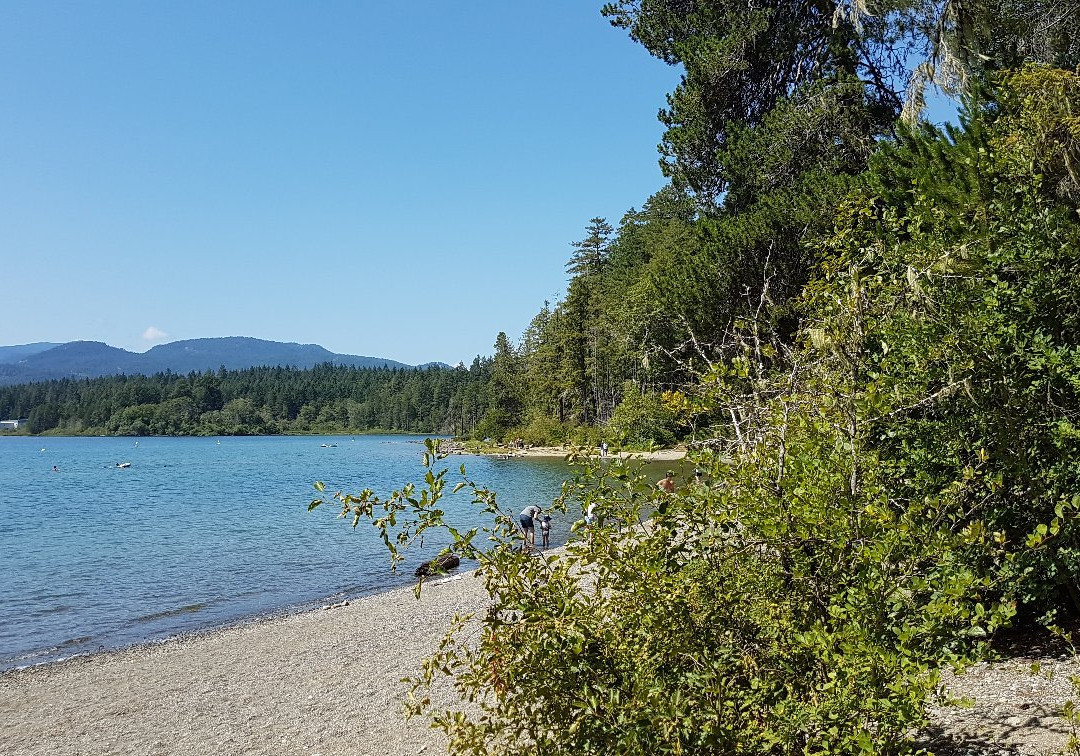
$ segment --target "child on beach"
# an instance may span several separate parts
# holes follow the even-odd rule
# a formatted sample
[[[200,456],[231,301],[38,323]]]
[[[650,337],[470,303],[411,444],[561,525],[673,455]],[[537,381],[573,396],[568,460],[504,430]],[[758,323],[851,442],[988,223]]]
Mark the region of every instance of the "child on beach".
[[[539,519],[542,539],[542,548],[547,549],[549,546],[549,540],[552,517],[546,514]]]

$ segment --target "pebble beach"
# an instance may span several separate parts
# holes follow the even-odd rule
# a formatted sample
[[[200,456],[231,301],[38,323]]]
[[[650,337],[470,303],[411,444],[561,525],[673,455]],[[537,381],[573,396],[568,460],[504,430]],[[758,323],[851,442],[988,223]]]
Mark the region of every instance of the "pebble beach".
[[[419,600],[410,588],[370,596],[341,605],[114,652],[86,656],[0,674],[0,754],[6,756],[122,754],[188,756],[212,754],[337,755],[446,753],[445,737],[419,719],[405,721],[400,706],[409,687],[400,680],[417,672],[422,659],[434,651],[455,614],[482,607],[487,599],[481,582],[472,571],[425,584]],[[450,705],[454,690],[448,685],[433,696],[435,702]]]
[[[473,570],[426,583],[418,600],[410,587],[290,616],[262,620],[202,634],[0,673],[0,756],[72,755],[193,756],[232,754],[279,756],[399,756],[447,753],[446,738],[422,719],[406,720],[401,712],[409,686],[400,680],[417,673],[424,658],[434,652],[455,615],[484,609],[488,598]],[[1059,646],[1025,642],[1013,647],[997,662],[979,664],[961,676],[946,674],[944,684],[952,696],[973,699],[972,707],[929,706],[930,724],[921,743],[941,756],[1046,756],[1065,752],[1078,727],[1061,716],[1065,703],[1078,697],[1071,680],[1080,673],[1079,659]],[[430,693],[436,709],[457,708],[457,697],[445,677]]]

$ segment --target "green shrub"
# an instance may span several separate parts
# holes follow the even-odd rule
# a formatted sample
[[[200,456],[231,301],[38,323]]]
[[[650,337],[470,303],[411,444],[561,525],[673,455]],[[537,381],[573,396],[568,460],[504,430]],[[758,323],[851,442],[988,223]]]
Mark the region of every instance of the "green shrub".
[[[654,446],[666,447],[673,445],[676,439],[677,416],[663,401],[658,393],[641,393],[634,383],[629,381],[624,385],[622,401],[615,409],[607,426],[607,435],[622,445],[643,448]]]
[[[559,446],[567,439],[567,427],[554,418],[540,413],[531,413],[526,425],[512,430],[510,435],[515,438],[520,438],[527,444],[533,446]]]
[[[447,528],[454,551],[477,561],[491,600],[482,614],[461,620],[415,681],[410,711],[431,713],[456,753],[825,755],[915,753],[914,738],[943,666],[966,664],[983,654],[985,639],[1014,617],[1017,605],[1050,615],[1075,586],[1080,554],[1080,430],[1080,224],[1071,181],[1076,145],[1070,125],[1080,101],[1026,113],[1031,101],[1004,93],[995,104],[975,111],[970,129],[947,136],[927,127],[878,160],[824,246],[822,276],[804,291],[801,328],[794,344],[763,343],[760,328],[717,361],[696,396],[711,417],[730,417],[723,464],[707,464],[707,479],[667,495],[642,470],[617,459],[592,467],[587,459],[552,507],[575,519],[591,508],[597,520],[558,555],[542,558],[520,551],[514,511],[461,475],[488,525],[464,534],[445,525],[439,504],[447,480],[435,442],[429,442],[423,487],[409,485],[383,498],[370,491],[335,496],[345,517],[374,523],[396,563],[400,549],[432,528]],[[662,443],[673,428],[660,398],[628,389],[608,429],[618,439]],[[435,711],[425,688],[449,673],[475,712]],[[1080,93],[1054,74],[1054,91]]]

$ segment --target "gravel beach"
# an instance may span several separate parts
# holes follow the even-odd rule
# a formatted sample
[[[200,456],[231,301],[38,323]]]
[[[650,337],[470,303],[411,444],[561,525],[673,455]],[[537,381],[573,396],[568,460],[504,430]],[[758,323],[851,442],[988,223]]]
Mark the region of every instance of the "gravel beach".
[[[418,601],[410,588],[354,600],[345,605],[235,627],[206,634],[0,674],[0,753],[6,756],[122,754],[188,755],[227,754],[302,754],[309,756],[446,753],[445,737],[418,718],[407,722],[399,712],[408,687],[399,680],[416,672],[422,659],[434,651],[454,616],[485,605],[483,583],[471,571],[426,584]],[[433,697],[449,705],[454,693],[448,684]]]
[[[364,598],[325,609],[243,625],[211,633],[0,674],[0,756],[187,755],[223,754],[393,756],[446,753],[446,739],[422,719],[405,720],[400,708],[408,687],[399,680],[418,671],[422,659],[434,651],[455,614],[484,608],[487,598],[482,582],[471,571],[427,583],[418,601],[410,588]],[[951,694],[975,699],[971,708],[931,706],[931,723],[923,743],[944,756],[1041,756],[1062,752],[1074,729],[1061,717],[1062,705],[1075,696],[1069,678],[1080,673],[1077,659],[1061,648],[1026,642],[1009,650],[1004,661],[979,665],[960,677],[945,676]],[[437,708],[454,707],[456,698],[446,680],[431,694]]]

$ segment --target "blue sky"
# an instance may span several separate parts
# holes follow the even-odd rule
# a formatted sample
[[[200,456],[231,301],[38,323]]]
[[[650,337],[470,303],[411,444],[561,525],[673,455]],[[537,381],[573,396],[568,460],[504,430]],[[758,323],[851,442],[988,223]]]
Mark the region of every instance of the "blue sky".
[[[662,132],[655,116],[679,76],[601,18],[598,1],[558,0],[529,5],[501,2],[144,2],[0,2],[0,344],[93,339],[135,351],[178,339],[237,335],[318,344],[337,352],[385,357],[413,363],[437,360],[453,363],[490,352],[498,330],[516,339],[544,302],[562,295],[565,263],[592,216],[617,220],[663,185],[655,151]]]

